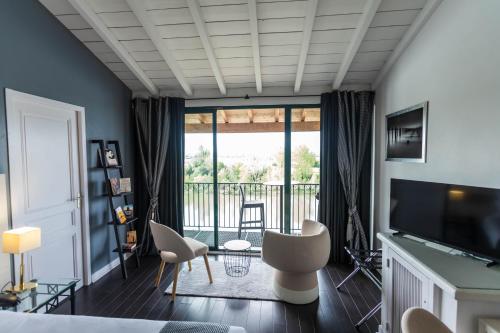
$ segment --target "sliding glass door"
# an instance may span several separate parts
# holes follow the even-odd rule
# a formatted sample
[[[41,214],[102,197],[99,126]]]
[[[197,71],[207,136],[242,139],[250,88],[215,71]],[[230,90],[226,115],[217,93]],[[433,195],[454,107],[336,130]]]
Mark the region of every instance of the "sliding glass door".
[[[258,250],[263,242],[259,226],[262,222],[266,230],[289,233],[300,233],[301,223],[304,218],[316,219],[317,213],[317,205],[316,194],[319,189],[319,108],[314,105],[305,106],[280,106],[213,108],[194,108],[187,111],[185,117],[185,186],[184,225],[185,235],[196,239],[209,245],[211,249],[220,249],[226,241],[234,239],[245,239],[251,243],[253,249]],[[263,216],[259,209],[241,209],[244,197],[246,201],[261,202],[264,206]],[[242,215],[244,221],[263,221],[248,225],[255,228],[237,232]]]

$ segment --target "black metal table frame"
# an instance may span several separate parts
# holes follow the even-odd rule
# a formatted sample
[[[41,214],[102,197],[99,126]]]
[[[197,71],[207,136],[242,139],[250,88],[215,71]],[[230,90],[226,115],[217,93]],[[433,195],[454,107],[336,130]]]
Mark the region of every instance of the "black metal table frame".
[[[382,254],[381,250],[357,250],[346,247],[343,247],[355,263],[355,269],[335,288],[338,290],[348,281],[355,276],[358,272],[362,272],[366,276],[381,290],[382,288],[382,282],[377,276],[375,272],[381,269],[381,264]],[[376,305],[354,326],[357,328],[364,324],[369,319],[382,307],[382,300]]]

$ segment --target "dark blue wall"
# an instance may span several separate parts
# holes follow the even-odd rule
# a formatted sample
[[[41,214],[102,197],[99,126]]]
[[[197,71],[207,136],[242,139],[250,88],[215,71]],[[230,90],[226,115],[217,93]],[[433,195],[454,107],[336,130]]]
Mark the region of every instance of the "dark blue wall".
[[[0,0],[0,173],[8,172],[5,111],[5,87],[16,90],[85,107],[86,113],[86,131],[87,139],[99,138],[120,140],[126,173],[133,175],[133,143],[131,133],[129,105],[131,97],[131,91],[48,11],[45,7],[35,0]],[[91,244],[93,273],[114,259],[116,255],[110,251],[114,248],[112,229],[105,223],[110,219],[105,200],[95,195],[102,189],[103,174],[89,169]],[[88,165],[95,163],[96,152],[88,148]]]

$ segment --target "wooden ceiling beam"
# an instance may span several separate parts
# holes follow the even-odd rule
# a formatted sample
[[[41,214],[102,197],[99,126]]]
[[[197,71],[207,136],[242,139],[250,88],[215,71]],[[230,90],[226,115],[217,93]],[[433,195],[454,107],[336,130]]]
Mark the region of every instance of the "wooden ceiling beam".
[[[247,112],[249,120],[249,123],[253,123],[254,121],[254,113],[252,109],[248,109]]]
[[[284,132],[284,123],[270,122],[272,123],[257,123],[221,123],[217,124],[217,133],[252,133],[275,132]],[[297,132],[303,132],[320,131],[320,121],[313,121],[311,122],[292,122],[292,131]],[[212,133],[212,124],[185,124],[185,133]]]
[[[156,25],[153,22],[151,18],[148,14],[143,0],[126,0],[129,6],[143,27],[149,37],[167,64],[186,94],[190,96],[193,94],[192,88],[183,73],[173,54],[169,49],[165,40],[161,36]],[[82,1],[80,0],[70,0],[73,1]]]
[[[400,41],[382,67],[372,85],[372,89],[375,90],[381,82],[384,77],[389,71],[399,57],[403,52],[409,45],[438,7],[442,2],[442,0],[428,0],[425,5],[414,20]]]
[[[219,110],[220,113],[223,119],[224,123],[228,123],[229,122],[226,112],[223,110]]]
[[[279,110],[277,107],[274,112],[274,118],[275,122],[279,122]]]
[[[306,120],[306,113],[305,109],[303,109],[301,115],[301,122],[305,122]]]
[[[159,95],[159,90],[149,77],[146,74],[117,38],[113,34],[101,19],[88,4],[85,0],[68,0],[75,9],[83,18],[115,53],[125,64],[129,69],[146,88],[151,95]]]
[[[188,0],[188,6],[199,35],[203,46],[205,50],[206,54],[220,91],[221,95],[226,95],[226,88],[223,76],[221,71],[214,51],[208,36],[206,24],[203,18],[198,0]]]
[[[337,73],[334,81],[332,87],[335,90],[339,89],[349,69],[354,58],[357,53],[364,38],[379,7],[382,0],[368,0],[363,10],[363,14],[362,14],[355,31],[344,56],[339,69]]]
[[[256,0],[248,0],[249,14],[250,27],[252,47],[253,59],[255,76],[256,86],[257,93],[262,93],[262,78],[261,74],[260,53],[259,35],[258,30],[258,26],[257,9]]]
[[[308,52],[317,9],[318,4],[318,0],[309,0],[307,7],[308,8],[304,24],[303,34],[303,38],[300,53],[295,82],[294,91],[296,94],[300,91]]]

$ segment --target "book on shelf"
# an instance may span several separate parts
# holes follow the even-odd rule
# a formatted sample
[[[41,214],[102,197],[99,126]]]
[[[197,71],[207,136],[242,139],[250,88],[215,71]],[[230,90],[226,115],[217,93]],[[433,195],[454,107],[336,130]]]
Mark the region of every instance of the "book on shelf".
[[[125,251],[130,251],[134,250],[137,246],[137,244],[135,243],[125,243],[123,244],[122,245],[122,249]]]
[[[118,162],[114,151],[110,149],[105,149],[105,161],[107,166],[118,166]]]
[[[118,178],[110,178],[109,181],[112,194],[113,195],[117,195],[121,193],[120,184],[120,183]]]
[[[133,204],[128,204],[123,207],[123,210],[128,219],[133,218],[134,214]]]
[[[121,207],[122,206],[120,206],[115,209],[115,210],[118,221],[122,224],[126,222],[127,222],[127,218]]]
[[[129,230],[128,232],[127,230],[126,237],[127,243],[136,243],[137,241],[137,234],[136,230]]]
[[[119,187],[121,192],[124,193],[132,192],[131,183],[131,179],[129,178],[120,178],[119,181]]]

